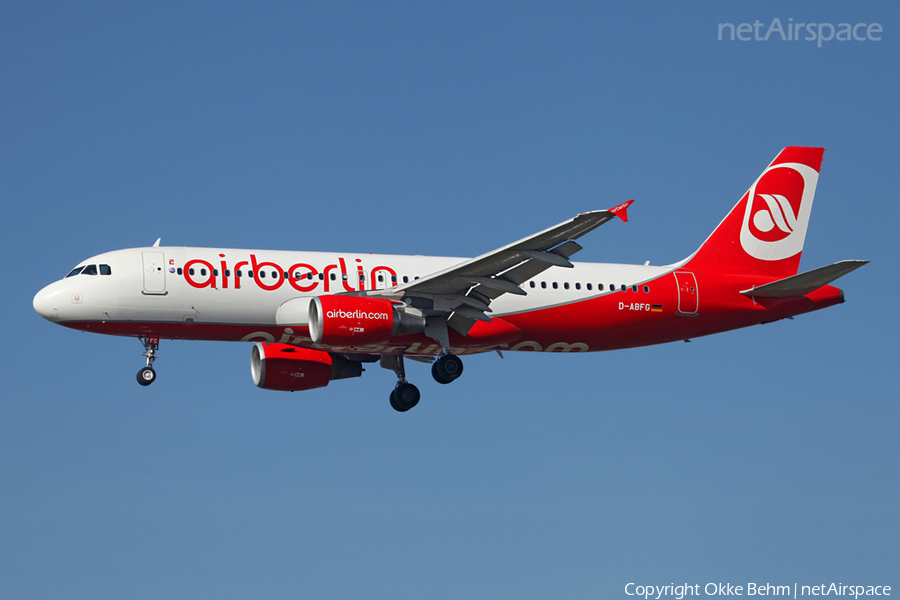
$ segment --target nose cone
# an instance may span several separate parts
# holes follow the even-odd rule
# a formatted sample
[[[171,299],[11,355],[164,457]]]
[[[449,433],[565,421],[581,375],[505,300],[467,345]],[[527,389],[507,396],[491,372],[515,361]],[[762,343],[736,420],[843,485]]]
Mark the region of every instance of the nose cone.
[[[44,318],[52,322],[57,322],[59,310],[58,303],[58,291],[54,283],[40,290],[33,299],[33,306],[35,311]]]

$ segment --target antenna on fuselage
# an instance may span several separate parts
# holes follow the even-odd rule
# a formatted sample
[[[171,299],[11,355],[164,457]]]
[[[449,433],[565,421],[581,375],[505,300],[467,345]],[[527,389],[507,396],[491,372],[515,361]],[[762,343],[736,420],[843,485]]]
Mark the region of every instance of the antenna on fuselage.
[[[159,247],[161,241],[161,237],[160,239],[159,237],[153,245],[153,247]]]

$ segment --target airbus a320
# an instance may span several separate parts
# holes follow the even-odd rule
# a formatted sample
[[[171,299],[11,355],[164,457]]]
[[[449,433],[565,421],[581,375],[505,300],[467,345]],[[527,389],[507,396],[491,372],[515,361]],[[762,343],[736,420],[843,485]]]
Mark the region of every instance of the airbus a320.
[[[472,259],[463,258],[205,248],[154,246],[113,251],[86,259],[60,280],[45,287],[34,297],[33,308],[45,319],[75,330],[138,338],[144,346],[145,365],[136,376],[145,387],[154,381],[160,339],[239,341],[252,343],[251,374],[255,385],[268,390],[299,391],[327,386],[330,381],[361,376],[364,364],[377,363],[397,374],[389,404],[404,413],[419,402],[420,392],[406,377],[405,359],[430,363],[433,377],[440,384],[450,384],[464,373],[460,356],[488,352],[595,352],[672,342],[784,319],[844,302],[843,291],[828,284],[868,262],[850,259],[797,274],[823,155],[823,148],[789,147],[781,151],[697,251],[680,262],[666,266],[582,263],[569,260],[582,247],[576,240],[613,218],[625,221],[631,200],[608,210],[589,212]]]

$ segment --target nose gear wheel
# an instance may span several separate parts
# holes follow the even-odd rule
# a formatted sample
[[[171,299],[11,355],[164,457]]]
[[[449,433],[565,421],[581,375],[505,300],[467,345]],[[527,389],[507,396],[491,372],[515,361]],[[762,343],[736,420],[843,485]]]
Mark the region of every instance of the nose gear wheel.
[[[139,339],[146,350],[141,355],[146,357],[146,366],[139,370],[137,374],[137,382],[143,386],[148,386],[156,380],[156,373],[152,366],[154,362],[158,357],[159,338],[155,336],[140,337]]]

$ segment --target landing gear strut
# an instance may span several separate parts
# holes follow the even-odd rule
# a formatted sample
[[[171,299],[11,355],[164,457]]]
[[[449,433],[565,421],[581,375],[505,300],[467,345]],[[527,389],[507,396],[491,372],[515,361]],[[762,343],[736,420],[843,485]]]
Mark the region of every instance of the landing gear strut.
[[[450,353],[446,353],[439,357],[432,365],[432,374],[434,379],[439,383],[444,384],[448,384],[457,379],[463,373],[463,364],[460,358]]]
[[[462,374],[463,364],[460,358],[450,353],[449,348],[449,334],[447,321],[445,317],[430,317],[426,320],[425,335],[436,341],[440,346],[442,355],[432,364],[432,374],[437,383],[448,384],[455,380]]]
[[[154,382],[156,378],[156,373],[152,366],[154,361],[158,358],[159,338],[156,336],[140,337],[139,339],[146,350],[141,355],[146,357],[146,366],[137,372],[137,380],[140,385],[147,386]]]
[[[397,376],[398,380],[394,390],[390,393],[390,403],[393,408],[399,412],[405,412],[416,406],[420,398],[420,393],[417,387],[406,381],[405,375],[404,360],[402,355],[386,355],[381,356],[381,367],[394,371]]]

